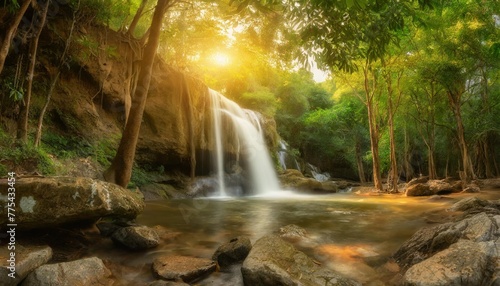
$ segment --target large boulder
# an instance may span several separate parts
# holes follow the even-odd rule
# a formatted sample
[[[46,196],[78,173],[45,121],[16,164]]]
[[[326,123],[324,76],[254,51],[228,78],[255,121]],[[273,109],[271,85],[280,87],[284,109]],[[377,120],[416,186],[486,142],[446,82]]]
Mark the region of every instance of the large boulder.
[[[15,192],[16,214],[15,220],[18,229],[28,229],[53,227],[68,223],[95,221],[106,216],[134,219],[144,208],[144,202],[133,192],[114,184],[88,178],[78,177],[28,177],[18,179],[15,184]],[[7,224],[7,195],[8,183],[6,179],[0,179],[0,201],[5,208],[0,208],[0,224]]]
[[[459,181],[453,181],[445,179],[441,180],[429,180],[428,182],[430,190],[435,194],[442,194],[453,193],[462,191],[462,183]]]
[[[305,229],[293,224],[291,224],[280,228],[279,231],[279,236],[283,239],[290,242],[296,242],[307,239],[308,238],[307,233]]]
[[[304,253],[299,251],[291,244],[286,242],[276,235],[266,235],[258,240],[254,245],[248,256],[245,260],[241,269],[243,277],[244,285],[251,285],[269,286],[280,285],[304,285],[308,286],[339,285],[361,285],[360,283],[344,277],[328,269],[320,267],[310,258]]]
[[[112,285],[113,283],[110,270],[106,268],[102,260],[96,257],[92,257],[74,261],[54,264],[47,264],[39,267],[34,271],[22,282],[21,286],[67,286],[108,285]]]
[[[495,189],[500,188],[500,178],[492,178],[490,179],[484,179],[477,182],[480,186],[481,187],[487,189]]]
[[[416,183],[418,184],[413,184],[409,186],[407,186],[406,191],[406,196],[429,196],[434,194],[434,192],[430,190],[430,188],[428,184],[424,183]]]
[[[153,263],[152,268],[155,275],[159,278],[167,280],[173,280],[177,281],[181,280],[185,282],[190,282],[203,277],[215,271],[216,265],[214,261],[207,259],[183,256],[168,255],[156,258]]]
[[[111,237],[114,243],[120,246],[134,250],[142,250],[146,249],[153,248],[159,245],[160,238],[157,232],[153,229],[146,226],[127,226],[114,231]]]
[[[47,246],[28,246],[24,247],[17,243],[15,251],[15,256],[10,256],[10,252],[7,247],[2,247],[0,250],[0,276],[1,278],[0,285],[5,286],[13,286],[17,285],[30,273],[35,269],[49,261],[52,257],[52,249]]]
[[[430,180],[426,177],[421,177],[412,180],[406,184],[406,196],[427,196],[451,193],[458,192],[462,191],[462,186],[461,182],[457,181],[451,181],[446,179],[440,180]]]
[[[491,283],[496,265],[500,257],[498,252],[500,245],[493,241],[487,242],[475,243],[469,240],[460,240],[448,248],[421,262],[411,267],[404,275],[404,284],[408,285],[423,286],[450,286],[473,285],[497,285]]]
[[[429,177],[427,176],[421,176],[417,178],[415,178],[409,181],[406,185],[407,187],[418,184],[424,184],[428,182],[429,181]]]
[[[252,247],[251,241],[248,237],[244,236],[239,236],[232,239],[227,243],[221,245],[216,251],[212,257],[213,260],[217,262],[219,266],[223,267],[242,261],[246,258]]]
[[[402,284],[407,285],[494,285],[499,282],[497,265],[500,260],[500,209],[497,204],[475,198],[466,198],[454,204],[449,210],[456,212],[463,212],[456,221],[441,224],[421,229],[402,245],[393,257],[404,273]]]
[[[395,259],[402,268],[407,268],[428,258],[434,254],[449,247],[460,239],[465,239],[478,242],[494,240],[499,235],[496,220],[500,220],[500,216],[491,217],[484,213],[480,213],[454,223],[447,223],[421,229],[415,233],[412,237],[403,244],[394,255]]]
[[[470,197],[461,200],[452,205],[449,209],[451,211],[465,211],[481,209],[485,207],[487,207],[491,205],[491,203],[485,200],[480,199],[476,197]]]
[[[286,189],[291,189],[296,190],[301,192],[314,193],[337,193],[338,188],[335,182],[331,181],[320,182],[313,178],[305,177],[299,170],[291,169],[287,169],[279,176],[282,186]]]

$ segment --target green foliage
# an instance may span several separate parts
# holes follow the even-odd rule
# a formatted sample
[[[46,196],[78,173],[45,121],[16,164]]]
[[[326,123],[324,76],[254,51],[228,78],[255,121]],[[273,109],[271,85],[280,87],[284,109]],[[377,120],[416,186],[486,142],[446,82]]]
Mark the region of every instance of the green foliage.
[[[81,35],[76,41],[76,42],[83,47],[79,50],[80,56],[85,62],[85,60],[89,60],[93,57],[97,57],[98,53],[99,43],[86,35]]]
[[[16,0],[4,0],[3,2],[3,6],[1,7],[6,7],[9,12],[9,13],[13,14],[17,12],[17,11],[20,7],[20,5],[18,1]]]
[[[18,102],[23,100],[24,96],[24,89],[22,85],[22,80],[17,76],[12,75],[14,74],[8,74],[6,71],[5,76],[2,77],[1,81],[0,92],[4,93],[9,95],[9,99],[14,102]]]
[[[0,177],[4,176],[10,171],[12,171],[8,169],[7,166],[6,166],[1,163],[0,164]]]
[[[145,185],[149,184],[149,183],[153,182],[152,177],[147,171],[141,168],[136,164],[134,164],[131,177],[129,184],[127,188],[131,189]]]
[[[332,107],[333,106],[333,102],[331,99],[331,94],[326,90],[320,86],[318,85],[314,85],[311,89],[309,93],[308,100],[310,107],[311,110],[323,109],[327,109]]]
[[[279,134],[294,148],[302,148],[303,145],[308,145],[303,141],[311,135],[306,129],[306,120],[310,113],[331,107],[333,103],[330,98],[330,93],[321,86],[312,80],[312,74],[304,70],[296,72],[287,74],[283,81],[283,84],[277,88],[276,94],[279,101],[279,105],[275,117],[277,124]]]
[[[274,94],[270,90],[270,89],[265,87],[261,87],[256,90],[252,92],[246,92],[237,100],[241,105],[246,108],[261,112],[263,114],[270,117],[273,117],[276,111],[278,104],[278,102]]]
[[[81,0],[79,11],[80,17],[84,22],[85,20],[95,22],[102,24],[107,24],[116,18],[120,18],[121,19],[125,18],[128,13],[128,7],[127,1],[115,0],[101,1],[103,0]],[[69,4],[76,10],[78,0],[72,0]]]
[[[9,88],[9,98],[14,101],[22,101],[24,97],[24,90],[22,86],[17,87],[16,88],[12,82],[8,82],[7,85],[8,90]]]
[[[12,171],[12,167],[20,166],[23,168],[34,168],[44,175],[53,175],[55,172],[55,168],[53,160],[49,156],[42,148],[37,148],[29,142],[25,144],[17,142],[0,128],[0,169]]]
[[[42,139],[43,148],[47,150],[49,153],[53,154],[59,158],[67,158],[90,157],[94,158],[97,162],[103,166],[109,166],[115,155],[118,139],[116,136],[109,138],[105,138],[94,142],[90,142],[84,138],[72,136],[66,136],[50,131],[48,131],[43,134]]]
[[[165,171],[164,166],[160,165],[159,167],[155,168],[151,166],[147,165],[143,166],[139,166],[136,162],[133,167],[132,172],[131,178],[129,184],[126,188],[132,189],[146,185],[150,184],[157,181],[163,175]]]

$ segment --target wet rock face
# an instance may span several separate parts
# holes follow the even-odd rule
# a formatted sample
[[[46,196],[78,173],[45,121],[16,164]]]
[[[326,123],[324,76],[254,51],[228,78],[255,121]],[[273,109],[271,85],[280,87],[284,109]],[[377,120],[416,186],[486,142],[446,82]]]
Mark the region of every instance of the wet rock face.
[[[48,262],[52,257],[53,253],[51,248],[47,246],[34,246],[36,247],[28,246],[24,247],[19,244],[16,247],[16,259],[15,266],[12,270],[15,270],[16,276],[12,278],[8,276],[11,272],[9,259],[11,255],[6,246],[0,249],[0,276],[2,279],[0,285],[5,286],[13,286],[17,285],[31,272],[38,267]]]
[[[294,169],[287,169],[284,173],[279,176],[280,181],[284,188],[288,188],[296,190],[301,192],[314,193],[335,193],[338,191],[338,187],[336,183],[332,181],[320,182],[315,179],[306,177],[299,171]]]
[[[135,218],[144,208],[144,202],[135,193],[114,184],[88,178],[78,177],[33,177],[29,178],[21,178],[16,181],[16,200],[17,204],[16,221],[18,229],[29,229],[55,227],[62,224],[95,221],[104,216],[127,218]],[[5,205],[7,198],[7,180],[3,178],[0,182],[0,202]],[[0,208],[0,224],[6,224],[7,217],[5,208]]]
[[[402,284],[407,285],[496,285],[498,274],[497,264],[500,259],[500,209],[496,203],[474,198],[466,198],[454,204],[449,210],[455,212],[460,211],[464,212],[458,220],[437,225],[419,230],[407,241],[403,244],[393,257],[404,272]]]
[[[420,177],[412,180],[406,184],[406,196],[427,196],[452,193],[462,191],[462,186],[461,182],[457,181],[450,181],[446,179],[440,180],[428,180],[428,177]],[[476,186],[471,186],[470,191],[479,191],[479,188]]]
[[[76,286],[99,285],[112,285],[111,273],[105,266],[101,259],[94,257],[74,261],[54,264],[47,264],[39,267],[27,276],[21,285],[26,286]]]
[[[279,229],[279,236],[287,241],[292,242],[296,242],[305,239],[307,239],[307,231],[303,228],[300,227],[296,225],[290,224]]]
[[[344,277],[332,271],[320,267],[310,258],[302,252],[295,249],[294,246],[275,235],[266,235],[257,241],[254,245],[249,255],[245,260],[242,267],[243,280],[245,285],[259,285],[261,286],[288,285],[362,285],[357,282]]]
[[[239,236],[232,239],[229,242],[222,245],[217,249],[212,258],[215,261],[222,267],[224,267],[242,261],[246,258],[252,247],[251,241],[248,237],[244,236]]]
[[[111,238],[115,244],[134,250],[142,250],[146,249],[153,248],[159,245],[160,238],[155,230],[146,226],[129,226],[118,229],[112,233]]]
[[[482,200],[476,197],[469,197],[471,198],[466,198],[457,202],[448,209],[451,211],[460,211],[479,210],[485,207],[492,206],[493,208],[492,203],[491,203],[485,200]]]
[[[429,196],[434,194],[434,192],[430,190],[430,189],[429,185],[425,184],[414,184],[406,188],[406,195],[409,196]]]
[[[187,283],[203,277],[215,271],[216,265],[214,261],[207,259],[198,258],[183,256],[163,256],[156,259],[153,263],[152,268],[155,275],[159,278],[167,280],[174,280],[176,281],[181,280]]]
[[[406,273],[404,277],[404,283],[407,285],[423,285],[421,286],[440,285],[458,286],[465,285],[491,285],[490,280],[495,268],[493,261],[499,259],[494,241],[477,243],[467,240],[459,240],[448,248],[421,262],[411,267]]]

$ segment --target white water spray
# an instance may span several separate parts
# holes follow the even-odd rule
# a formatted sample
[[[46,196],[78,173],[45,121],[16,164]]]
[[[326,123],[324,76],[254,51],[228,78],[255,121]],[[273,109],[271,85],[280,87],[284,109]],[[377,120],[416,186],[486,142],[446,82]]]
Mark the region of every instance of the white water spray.
[[[231,136],[236,140],[235,145],[237,148],[236,153],[237,162],[241,158],[247,163],[251,181],[251,185],[255,195],[263,195],[270,192],[274,192],[280,189],[279,183],[265,141],[259,118],[257,114],[250,110],[244,110],[235,103],[213,90],[209,90],[211,99],[215,141],[215,157],[217,176],[220,187],[220,196],[227,196],[228,194],[226,189],[224,167],[224,148],[223,144],[225,136],[229,136],[222,127],[223,117],[228,119],[238,136]]]

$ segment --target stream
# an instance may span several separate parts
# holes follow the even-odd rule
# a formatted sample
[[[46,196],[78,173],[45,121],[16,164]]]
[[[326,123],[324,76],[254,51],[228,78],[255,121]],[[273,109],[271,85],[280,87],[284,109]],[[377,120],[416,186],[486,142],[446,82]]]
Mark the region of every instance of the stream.
[[[159,247],[147,252],[131,252],[113,247],[109,240],[99,244],[91,251],[100,258],[111,261],[113,273],[121,280],[118,285],[145,285],[153,280],[151,273],[151,262],[158,256],[172,254],[210,258],[220,244],[227,242],[233,237],[241,235],[249,236],[253,243],[263,235],[278,231],[283,226],[294,224],[305,229],[309,238],[297,247],[323,265],[371,286],[370,281],[379,281],[380,275],[377,270],[414,232],[426,224],[424,212],[445,208],[467,194],[455,194],[445,199],[432,200],[427,197],[409,197],[389,195],[375,196],[358,196],[351,193],[340,193],[320,196],[300,195],[284,191],[276,197],[214,198],[184,200],[154,201],[148,202],[144,212],[137,219],[137,223],[159,228],[164,242]],[[243,285],[239,265],[214,274],[203,280],[199,281],[194,285]],[[480,197],[490,199],[499,197],[496,191],[481,192]]]

